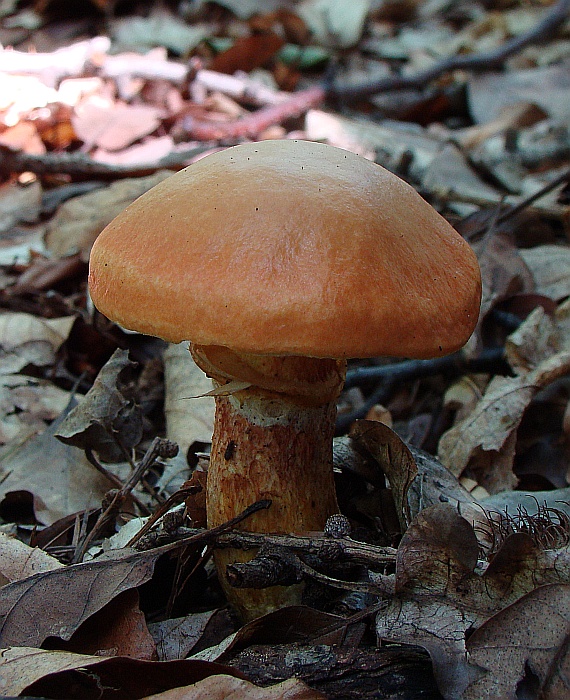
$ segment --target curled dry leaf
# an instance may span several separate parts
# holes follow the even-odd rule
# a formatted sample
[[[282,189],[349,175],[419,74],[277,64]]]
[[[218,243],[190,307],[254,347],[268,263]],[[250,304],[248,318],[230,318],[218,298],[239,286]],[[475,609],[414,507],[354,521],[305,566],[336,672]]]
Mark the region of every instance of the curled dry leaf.
[[[124,454],[118,445],[119,441],[128,451],[137,445],[142,436],[142,415],[139,408],[122,393],[121,378],[123,371],[135,365],[128,358],[128,350],[116,350],[100,372],[92,387],[81,402],[67,415],[56,434],[57,438],[66,444],[85,449],[95,449],[103,461],[116,462],[124,460]]]
[[[124,657],[105,658],[60,651],[47,651],[35,648],[14,646],[3,650],[0,654],[0,690],[5,695],[16,696],[21,694],[39,697],[62,697],[81,700],[109,700],[117,697],[117,688],[121,689],[122,697],[139,698],[162,692],[169,689],[187,686],[215,674],[225,674],[243,678],[242,674],[223,665],[201,661],[183,660],[167,662],[146,661]]]
[[[375,421],[365,420],[358,420],[351,431],[351,437],[357,450],[362,448],[366,449],[378,464],[390,483],[402,531],[405,531],[411,519],[407,495],[411,484],[418,472],[416,463],[410,450],[394,431],[384,424]]]
[[[133,588],[122,592],[81,624],[68,641],[49,639],[49,648],[86,654],[95,654],[99,656],[122,656],[144,660],[156,660],[157,656],[156,646],[146,624],[145,617],[139,606],[139,594],[137,589]]]
[[[325,696],[321,693],[310,688],[300,680],[292,678],[276,685],[265,688],[261,688],[247,681],[224,675],[213,675],[193,685],[182,688],[177,688],[144,698],[143,700],[234,700],[238,698],[245,700],[325,700]]]

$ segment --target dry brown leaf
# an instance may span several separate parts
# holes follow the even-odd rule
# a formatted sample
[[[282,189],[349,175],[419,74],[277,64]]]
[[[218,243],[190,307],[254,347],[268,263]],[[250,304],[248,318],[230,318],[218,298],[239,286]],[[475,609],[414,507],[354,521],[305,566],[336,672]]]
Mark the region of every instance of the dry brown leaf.
[[[570,655],[569,651],[570,629],[570,584],[553,584],[536,589],[491,618],[470,636],[467,645],[470,661],[485,671],[484,675],[470,684],[462,697],[466,700],[479,700],[483,698],[500,698],[506,700],[515,700],[520,696],[517,691],[520,682],[530,670],[540,683],[533,693],[545,700],[564,700],[569,697],[568,679],[570,675]]]
[[[6,585],[0,590],[0,647],[17,646],[27,644],[40,647],[48,637],[57,637],[67,642],[80,626],[122,592],[137,587],[150,579],[158,554],[137,554],[118,558],[73,565],[35,575],[29,578]]]
[[[520,374],[515,377],[495,376],[489,384],[483,396],[469,416],[465,418],[444,434],[439,442],[438,453],[441,460],[456,476],[460,475],[474,457],[478,462],[478,472],[494,470],[495,464],[501,467],[504,478],[483,482],[490,494],[500,489],[501,483],[508,486],[508,463],[512,464],[514,456],[514,437],[526,409],[537,392],[570,370],[570,300],[559,306],[554,320],[550,321],[542,309],[537,308],[507,341],[507,355],[513,358],[513,365]]]
[[[157,656],[156,646],[146,624],[145,617],[139,606],[139,593],[134,587],[115,596],[110,602],[82,623],[69,640],[64,642],[50,639],[50,648],[85,654],[95,654],[99,656],[121,656],[144,660],[156,660]]]
[[[0,659],[0,691],[4,694],[16,696],[21,694],[27,687],[46,675],[71,668],[86,667],[101,662],[101,658],[96,656],[89,656],[72,653],[48,651],[36,648],[11,646],[11,648],[3,649]]]
[[[325,696],[321,693],[310,688],[300,680],[292,678],[270,687],[261,688],[247,681],[224,675],[214,675],[186,688],[177,688],[147,697],[142,700],[297,700],[325,700]]]
[[[108,187],[76,197],[64,203],[48,224],[45,239],[46,248],[54,255],[61,257],[81,252],[83,261],[88,261],[90,248],[102,229],[139,196],[172,174],[170,171],[159,171],[147,177],[123,179],[113,183]]]
[[[0,532],[0,586],[43,572],[63,567],[60,562],[40,549],[31,547],[16,539]]]
[[[39,523],[49,525],[66,516],[93,507],[99,506],[111,483],[101,475],[88,461],[82,451],[63,444],[54,437],[54,432],[59,428],[59,421],[55,421],[40,435],[30,437],[21,444],[8,444],[2,449],[0,471],[0,498],[4,501],[10,498],[10,494],[26,492],[32,495],[35,516]]]

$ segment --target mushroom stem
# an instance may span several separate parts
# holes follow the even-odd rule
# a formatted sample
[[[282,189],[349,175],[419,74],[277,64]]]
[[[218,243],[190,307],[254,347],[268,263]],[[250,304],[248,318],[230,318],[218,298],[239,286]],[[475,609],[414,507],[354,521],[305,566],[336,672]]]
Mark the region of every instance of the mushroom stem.
[[[345,363],[330,359],[287,357],[267,357],[237,353],[221,348],[193,346],[192,353],[196,361],[214,380],[220,391],[226,386],[231,392],[232,381],[247,382],[256,372],[259,383],[275,387],[270,389],[256,385],[225,395],[216,395],[216,414],[207,486],[207,524],[212,527],[227,521],[257,500],[270,499],[273,503],[268,510],[260,511],[246,521],[243,528],[253,532],[276,533],[297,533],[322,530],[328,517],[338,511],[332,467],[332,443],[336,413],[336,401],[344,379]],[[280,607],[300,603],[302,586],[278,586],[260,590],[231,588],[224,573],[228,564],[250,560],[255,553],[221,549],[214,554],[220,580],[229,600],[246,621]]]

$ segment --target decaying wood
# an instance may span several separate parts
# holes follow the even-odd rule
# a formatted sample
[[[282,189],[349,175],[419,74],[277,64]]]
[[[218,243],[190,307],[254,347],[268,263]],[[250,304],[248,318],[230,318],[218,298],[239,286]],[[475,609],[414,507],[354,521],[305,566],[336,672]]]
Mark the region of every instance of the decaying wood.
[[[329,91],[330,96],[344,101],[357,100],[376,93],[409,88],[421,88],[447,73],[457,70],[479,71],[496,69],[503,65],[506,60],[531,44],[540,43],[552,37],[570,13],[570,0],[559,0],[531,30],[506,42],[501,46],[491,51],[465,55],[454,55],[439,62],[427,69],[411,75],[394,75],[359,85],[333,85]]]
[[[312,687],[324,693],[329,700],[338,700],[366,698],[379,698],[409,700],[440,700],[441,696],[435,683],[427,653],[410,647],[370,649],[356,648],[351,645],[315,644],[311,645],[289,644],[253,645],[233,656],[228,664],[242,671],[255,682],[261,685],[273,684],[282,678],[289,678],[293,669],[296,677],[300,678]]]

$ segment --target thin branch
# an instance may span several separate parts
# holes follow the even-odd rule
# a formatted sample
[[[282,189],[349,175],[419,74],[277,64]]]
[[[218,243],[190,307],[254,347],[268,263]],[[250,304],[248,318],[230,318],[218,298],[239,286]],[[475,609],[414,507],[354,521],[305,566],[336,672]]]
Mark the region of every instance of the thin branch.
[[[184,151],[170,153],[157,161],[146,163],[123,165],[112,165],[94,160],[88,156],[81,153],[61,153],[31,154],[0,145],[0,173],[7,175],[11,173],[32,172],[40,176],[53,174],[64,173],[74,178],[83,179],[95,178],[102,179],[116,179],[130,177],[140,177],[151,174],[161,169],[168,169],[177,170],[182,168],[192,159],[208,150],[210,146],[200,146]]]
[[[188,137],[205,141],[234,141],[244,138],[256,138],[265,130],[271,126],[279,124],[288,119],[299,117],[306,111],[319,105],[324,102],[326,94],[324,88],[317,86],[291,94],[288,99],[277,104],[264,107],[241,118],[233,121],[222,123],[195,119],[189,116],[185,117],[183,121],[183,127]]]
[[[483,351],[478,358],[467,358],[461,351],[444,357],[440,357],[424,360],[408,360],[386,365],[356,368],[348,371],[344,388],[349,388],[373,381],[381,382],[364,403],[364,404],[354,411],[346,414],[340,414],[337,419],[336,430],[337,435],[344,433],[354,421],[365,416],[374,405],[385,402],[396,384],[405,381],[411,381],[431,376],[442,374],[455,377],[470,373],[485,372],[508,374],[509,368],[504,361],[504,348],[491,348]]]
[[[467,55],[457,55],[449,57],[437,63],[428,69],[411,75],[395,75],[359,85],[333,85],[330,90],[329,95],[346,101],[360,99],[376,93],[413,88],[422,88],[428,83],[454,70],[464,70],[479,71],[496,69],[503,65],[506,60],[529,45],[543,42],[551,37],[565,20],[570,12],[570,0],[559,0],[531,30],[505,42],[502,46],[490,51]]]

